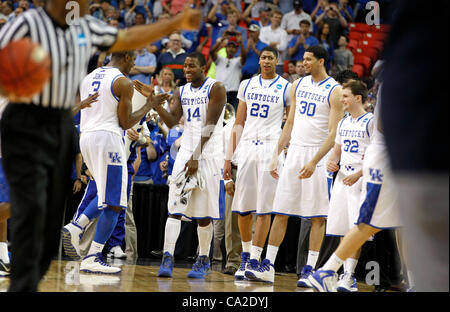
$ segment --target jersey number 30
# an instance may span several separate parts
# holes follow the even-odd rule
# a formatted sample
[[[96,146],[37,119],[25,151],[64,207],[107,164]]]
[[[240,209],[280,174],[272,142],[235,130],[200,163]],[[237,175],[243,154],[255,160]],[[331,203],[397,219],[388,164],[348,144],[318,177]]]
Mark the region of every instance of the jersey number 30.
[[[309,103],[305,101],[301,101],[300,104],[300,108],[299,110],[300,114],[305,114],[305,112],[307,116],[314,116],[316,108],[316,104],[314,103]]]

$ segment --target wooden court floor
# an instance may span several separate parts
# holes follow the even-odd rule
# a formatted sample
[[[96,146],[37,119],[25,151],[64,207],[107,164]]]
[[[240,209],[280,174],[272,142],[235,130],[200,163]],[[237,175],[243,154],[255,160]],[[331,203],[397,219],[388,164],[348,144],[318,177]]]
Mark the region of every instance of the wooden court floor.
[[[116,259],[107,261],[110,265],[122,267],[122,272],[118,275],[110,275],[90,274],[79,272],[80,261],[54,260],[39,286],[38,292],[312,292],[312,289],[300,288],[296,286],[297,275],[293,273],[276,273],[274,285],[269,285],[259,282],[235,281],[233,276],[221,274],[222,264],[213,264],[211,272],[204,280],[188,279],[187,274],[193,264],[188,262],[180,263],[176,262],[172,278],[157,278],[160,260],[141,260],[137,261]],[[8,291],[9,279],[0,277],[0,292]],[[374,288],[363,283],[358,283],[359,292],[372,292]]]

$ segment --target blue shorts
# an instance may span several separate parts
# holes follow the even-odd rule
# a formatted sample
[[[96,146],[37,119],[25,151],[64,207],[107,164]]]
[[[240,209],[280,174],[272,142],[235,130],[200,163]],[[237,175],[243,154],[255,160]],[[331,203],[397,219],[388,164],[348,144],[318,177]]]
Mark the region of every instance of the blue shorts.
[[[0,203],[5,202],[10,202],[9,196],[10,192],[8,182],[7,184],[6,178],[3,171],[2,163],[2,159],[0,157]]]

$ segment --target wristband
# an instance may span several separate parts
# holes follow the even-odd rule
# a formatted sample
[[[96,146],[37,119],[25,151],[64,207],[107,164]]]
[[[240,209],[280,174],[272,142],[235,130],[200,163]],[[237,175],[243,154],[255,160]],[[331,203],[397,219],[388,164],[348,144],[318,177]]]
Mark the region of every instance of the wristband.
[[[226,185],[230,182],[234,182],[233,181],[232,179],[228,180],[224,180],[224,185]]]

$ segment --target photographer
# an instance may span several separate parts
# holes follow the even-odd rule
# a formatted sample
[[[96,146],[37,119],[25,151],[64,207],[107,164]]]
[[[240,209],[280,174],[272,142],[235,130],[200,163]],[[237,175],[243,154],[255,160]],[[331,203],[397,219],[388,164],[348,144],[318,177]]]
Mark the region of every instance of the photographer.
[[[319,16],[318,16],[316,20],[316,24],[320,27],[323,23],[327,23],[330,28],[330,38],[334,46],[338,46],[338,41],[340,37],[348,27],[348,24],[346,20],[342,15],[336,3],[332,3],[326,7],[324,12]]]

